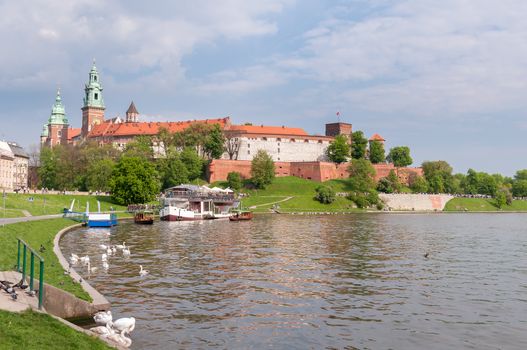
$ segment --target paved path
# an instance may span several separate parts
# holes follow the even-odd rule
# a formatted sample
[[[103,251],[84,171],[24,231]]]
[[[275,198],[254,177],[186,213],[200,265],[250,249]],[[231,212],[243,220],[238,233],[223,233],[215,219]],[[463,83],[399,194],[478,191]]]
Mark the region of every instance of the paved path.
[[[25,310],[29,308],[38,309],[38,295],[31,297],[23,290],[16,288],[17,296],[17,300],[12,300],[11,296],[4,291],[0,291],[0,309],[13,312],[20,312]],[[18,283],[22,279],[22,274],[14,271],[0,271],[0,281],[8,281],[14,284]],[[38,286],[37,282],[34,280],[35,286]]]
[[[29,211],[25,210],[21,210],[25,217],[31,217],[32,215]]]
[[[0,219],[0,225],[4,225],[22,222],[33,221],[42,220],[47,219],[60,218],[64,215],[62,214],[55,214],[51,215],[35,216],[24,217],[10,218]]]
[[[294,197],[292,196],[290,196],[278,201],[267,203],[251,206],[248,208],[252,209],[263,206],[265,206],[279,203],[284,202]]]

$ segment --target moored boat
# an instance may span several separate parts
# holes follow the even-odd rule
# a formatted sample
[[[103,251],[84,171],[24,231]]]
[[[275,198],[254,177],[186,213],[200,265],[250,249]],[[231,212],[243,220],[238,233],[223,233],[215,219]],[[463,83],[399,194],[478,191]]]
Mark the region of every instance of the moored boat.
[[[134,222],[138,224],[153,224],[154,220],[154,216],[153,212],[149,211],[139,211],[135,213],[134,218]]]
[[[243,221],[252,220],[253,216],[253,215],[252,211],[246,210],[236,210],[235,212],[234,210],[229,218],[230,221]]]

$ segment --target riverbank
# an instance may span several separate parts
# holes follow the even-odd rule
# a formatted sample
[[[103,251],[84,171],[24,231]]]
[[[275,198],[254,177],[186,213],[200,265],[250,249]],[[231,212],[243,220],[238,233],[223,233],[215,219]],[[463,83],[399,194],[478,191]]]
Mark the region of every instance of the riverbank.
[[[490,198],[454,198],[445,205],[444,211],[449,212],[527,212],[527,201],[519,200],[513,200],[512,205],[505,205],[501,207],[503,208],[498,208],[494,199]]]

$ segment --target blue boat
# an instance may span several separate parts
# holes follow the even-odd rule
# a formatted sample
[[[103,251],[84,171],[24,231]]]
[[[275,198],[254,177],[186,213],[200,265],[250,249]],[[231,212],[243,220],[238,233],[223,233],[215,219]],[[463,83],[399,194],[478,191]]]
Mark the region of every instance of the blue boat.
[[[74,212],[73,208],[75,200],[73,200],[71,204],[70,209],[65,208],[64,213],[64,217],[69,218],[77,222],[81,222],[89,227],[112,227],[118,224],[116,213],[100,213],[100,202],[98,202],[98,212],[94,213],[89,213],[89,202],[86,204],[86,213]]]

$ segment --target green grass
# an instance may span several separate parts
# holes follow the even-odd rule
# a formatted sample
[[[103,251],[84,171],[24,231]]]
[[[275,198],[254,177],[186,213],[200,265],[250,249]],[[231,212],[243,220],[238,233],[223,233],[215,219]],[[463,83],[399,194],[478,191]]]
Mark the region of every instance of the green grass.
[[[480,198],[454,198],[447,203],[443,211],[527,211],[527,201],[514,200],[510,206],[506,205],[501,208],[501,210],[496,207],[494,199]]]
[[[343,197],[337,197],[334,203],[328,204],[323,204],[314,199],[316,189],[322,183],[296,177],[279,177],[274,179],[273,183],[263,190],[243,190],[249,196],[242,199],[242,206],[247,207],[280,201],[288,197],[294,197],[286,201],[278,204],[281,212],[334,212],[356,210],[352,208],[352,202]],[[347,180],[338,179],[328,181],[322,184],[332,187],[337,192],[346,192],[350,190]],[[272,204],[252,209],[256,212],[268,212]]]
[[[77,331],[46,314],[30,311],[26,311],[22,313],[13,313],[0,310],[0,349],[20,349],[31,350],[36,349],[40,350],[55,349],[84,349],[88,350],[107,349],[112,349],[107,344],[96,338]]]
[[[49,220],[40,220],[0,226],[0,270],[13,270],[17,260],[17,237],[21,238],[37,251],[41,244],[47,249],[41,255],[45,261],[44,282],[71,293],[81,299],[91,302],[91,297],[82,288],[78,283],[74,282],[70,276],[64,274],[64,271],[53,251],[53,240],[55,236],[61,229],[74,224],[73,221],[65,219],[53,219]],[[29,271],[29,252],[27,259],[27,271]],[[34,268],[38,269],[38,263]]]
[[[102,211],[109,211],[111,206],[116,210],[125,210],[126,207],[117,205],[111,201],[111,198],[107,196],[68,195],[34,194],[22,194],[8,193],[5,202],[6,208],[19,216],[23,216],[21,210],[26,210],[33,215],[42,215],[62,213],[64,208],[69,208],[73,199],[75,199],[74,211],[85,211],[87,200],[89,203],[90,211],[97,211],[97,200],[100,201]],[[0,218],[3,218],[3,202],[0,202],[1,207],[0,212]],[[28,200],[33,197],[33,201]]]

